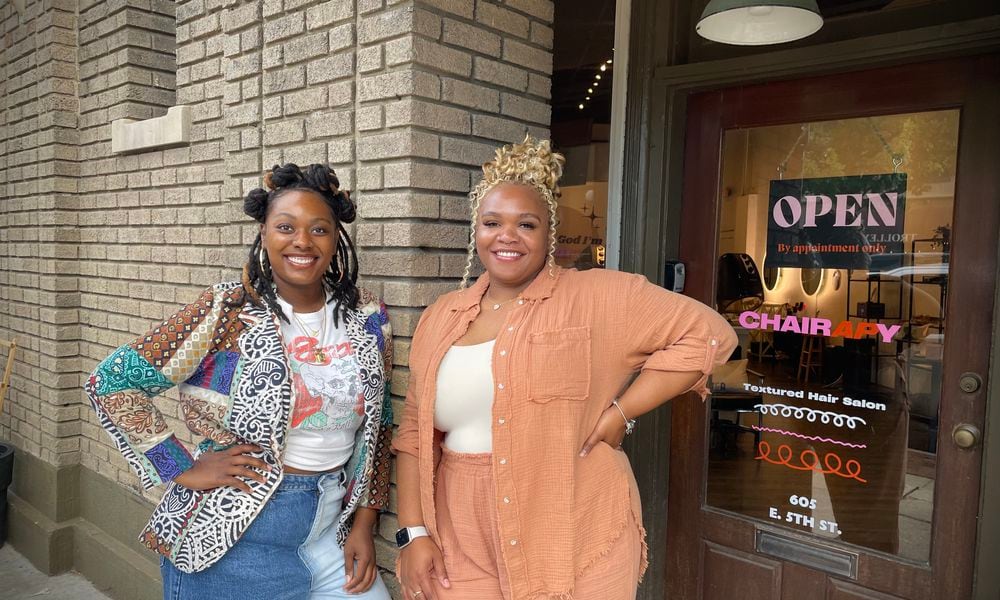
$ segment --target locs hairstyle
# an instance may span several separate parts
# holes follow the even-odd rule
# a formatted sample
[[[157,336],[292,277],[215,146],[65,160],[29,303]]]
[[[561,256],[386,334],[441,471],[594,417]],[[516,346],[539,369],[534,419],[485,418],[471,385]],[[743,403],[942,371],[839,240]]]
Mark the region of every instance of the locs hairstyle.
[[[324,275],[323,281],[330,294],[330,302],[335,302],[334,322],[348,310],[357,308],[359,296],[357,285],[358,263],[353,243],[343,225],[356,219],[356,208],[347,191],[340,190],[340,183],[334,171],[325,165],[312,164],[300,169],[297,165],[289,163],[282,166],[276,165],[264,177],[265,188],[252,189],[244,199],[244,213],[260,223],[265,223],[270,208],[276,200],[289,191],[310,191],[321,196],[334,215],[338,233],[337,252]],[[278,314],[287,323],[288,319],[279,306],[267,254],[262,245],[261,235],[259,231],[249,251],[248,261],[243,270],[243,283],[255,304],[265,304]]]
[[[554,256],[556,235],[558,200],[560,193],[558,182],[562,174],[565,158],[562,154],[553,151],[549,140],[538,140],[527,134],[523,142],[504,146],[496,150],[494,160],[483,164],[483,178],[470,193],[470,230],[466,264],[460,288],[466,288],[471,276],[476,251],[475,238],[479,207],[482,200],[493,188],[501,184],[510,183],[525,185],[535,190],[549,213],[547,263],[551,275],[555,266]]]

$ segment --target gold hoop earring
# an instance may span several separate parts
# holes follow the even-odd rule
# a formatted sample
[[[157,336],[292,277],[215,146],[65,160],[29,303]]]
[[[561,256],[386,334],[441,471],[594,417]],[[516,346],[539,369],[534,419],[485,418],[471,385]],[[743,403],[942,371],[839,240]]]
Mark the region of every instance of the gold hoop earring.
[[[347,264],[346,257],[342,257],[338,252],[337,258],[338,266],[340,273],[338,280],[338,284],[342,282],[347,271]]]
[[[265,266],[265,260],[264,260],[266,252],[262,246],[258,248],[258,261],[260,269],[260,272],[262,276],[267,274],[267,269]]]
[[[339,284],[343,281],[346,270],[342,265],[342,261],[339,252],[330,263],[328,269],[331,273],[340,272],[336,283]],[[335,272],[334,265],[336,262],[336,270]]]

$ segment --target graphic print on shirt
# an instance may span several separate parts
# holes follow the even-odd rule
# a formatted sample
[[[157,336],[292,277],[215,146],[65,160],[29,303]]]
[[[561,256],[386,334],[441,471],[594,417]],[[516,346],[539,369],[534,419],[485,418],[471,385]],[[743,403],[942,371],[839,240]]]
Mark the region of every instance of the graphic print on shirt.
[[[327,431],[356,430],[361,423],[364,413],[364,401],[353,349],[349,341],[323,347],[316,338],[309,336],[295,336],[287,347],[292,369],[292,379],[295,401],[290,426],[296,429],[323,430]]]

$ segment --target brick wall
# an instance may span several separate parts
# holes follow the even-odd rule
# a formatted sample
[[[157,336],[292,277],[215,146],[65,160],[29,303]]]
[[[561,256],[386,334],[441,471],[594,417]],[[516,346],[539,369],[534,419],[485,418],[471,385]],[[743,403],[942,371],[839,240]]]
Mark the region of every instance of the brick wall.
[[[74,2],[55,0],[44,3],[30,3],[23,14],[16,13],[11,2],[0,7],[4,43],[0,55],[0,95],[3,99],[0,121],[0,182],[3,186],[0,205],[0,337],[15,337],[21,345],[0,424],[0,439],[10,440],[18,447],[55,465],[74,464],[80,457],[79,326],[78,318],[79,292],[76,218],[79,165],[77,152],[78,122],[76,47],[77,14]]]
[[[352,230],[359,247],[363,282],[386,299],[397,335],[397,369],[393,379],[397,413],[406,384],[409,341],[421,309],[461,278],[467,241],[467,192],[497,144],[519,141],[525,133],[548,133],[553,7],[552,0],[329,0],[113,0],[30,0],[25,15],[17,15],[9,2],[0,9],[5,31],[0,92],[4,100],[0,153],[5,191],[0,217],[1,336],[15,335],[23,345],[0,436],[56,465],[79,462],[141,495],[136,479],[99,429],[80,389],[85,375],[104,356],[217,281],[236,278],[256,229],[240,212],[243,193],[260,184],[261,170],[279,162],[329,162],[358,202],[360,218]],[[193,124],[190,146],[125,155],[111,154],[111,121],[120,118],[143,119],[161,115],[172,103],[192,106]],[[170,393],[156,401],[177,431],[185,432]],[[380,565],[391,569],[394,551],[380,539]],[[381,523],[388,539],[397,525],[391,515]]]

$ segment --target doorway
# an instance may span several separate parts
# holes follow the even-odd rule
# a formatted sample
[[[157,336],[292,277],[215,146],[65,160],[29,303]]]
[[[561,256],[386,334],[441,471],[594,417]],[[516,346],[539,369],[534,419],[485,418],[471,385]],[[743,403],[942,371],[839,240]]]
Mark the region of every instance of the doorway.
[[[1000,174],[988,166],[1000,159],[1000,142],[987,134],[997,91],[976,82],[996,80],[1000,67],[996,55],[709,91],[689,98],[680,253],[690,272],[687,291],[729,317],[740,337],[739,354],[712,375],[712,397],[704,404],[684,400],[673,407],[666,581],[670,598],[893,598],[924,599],[969,598],[972,592],[987,382],[995,285]]]

